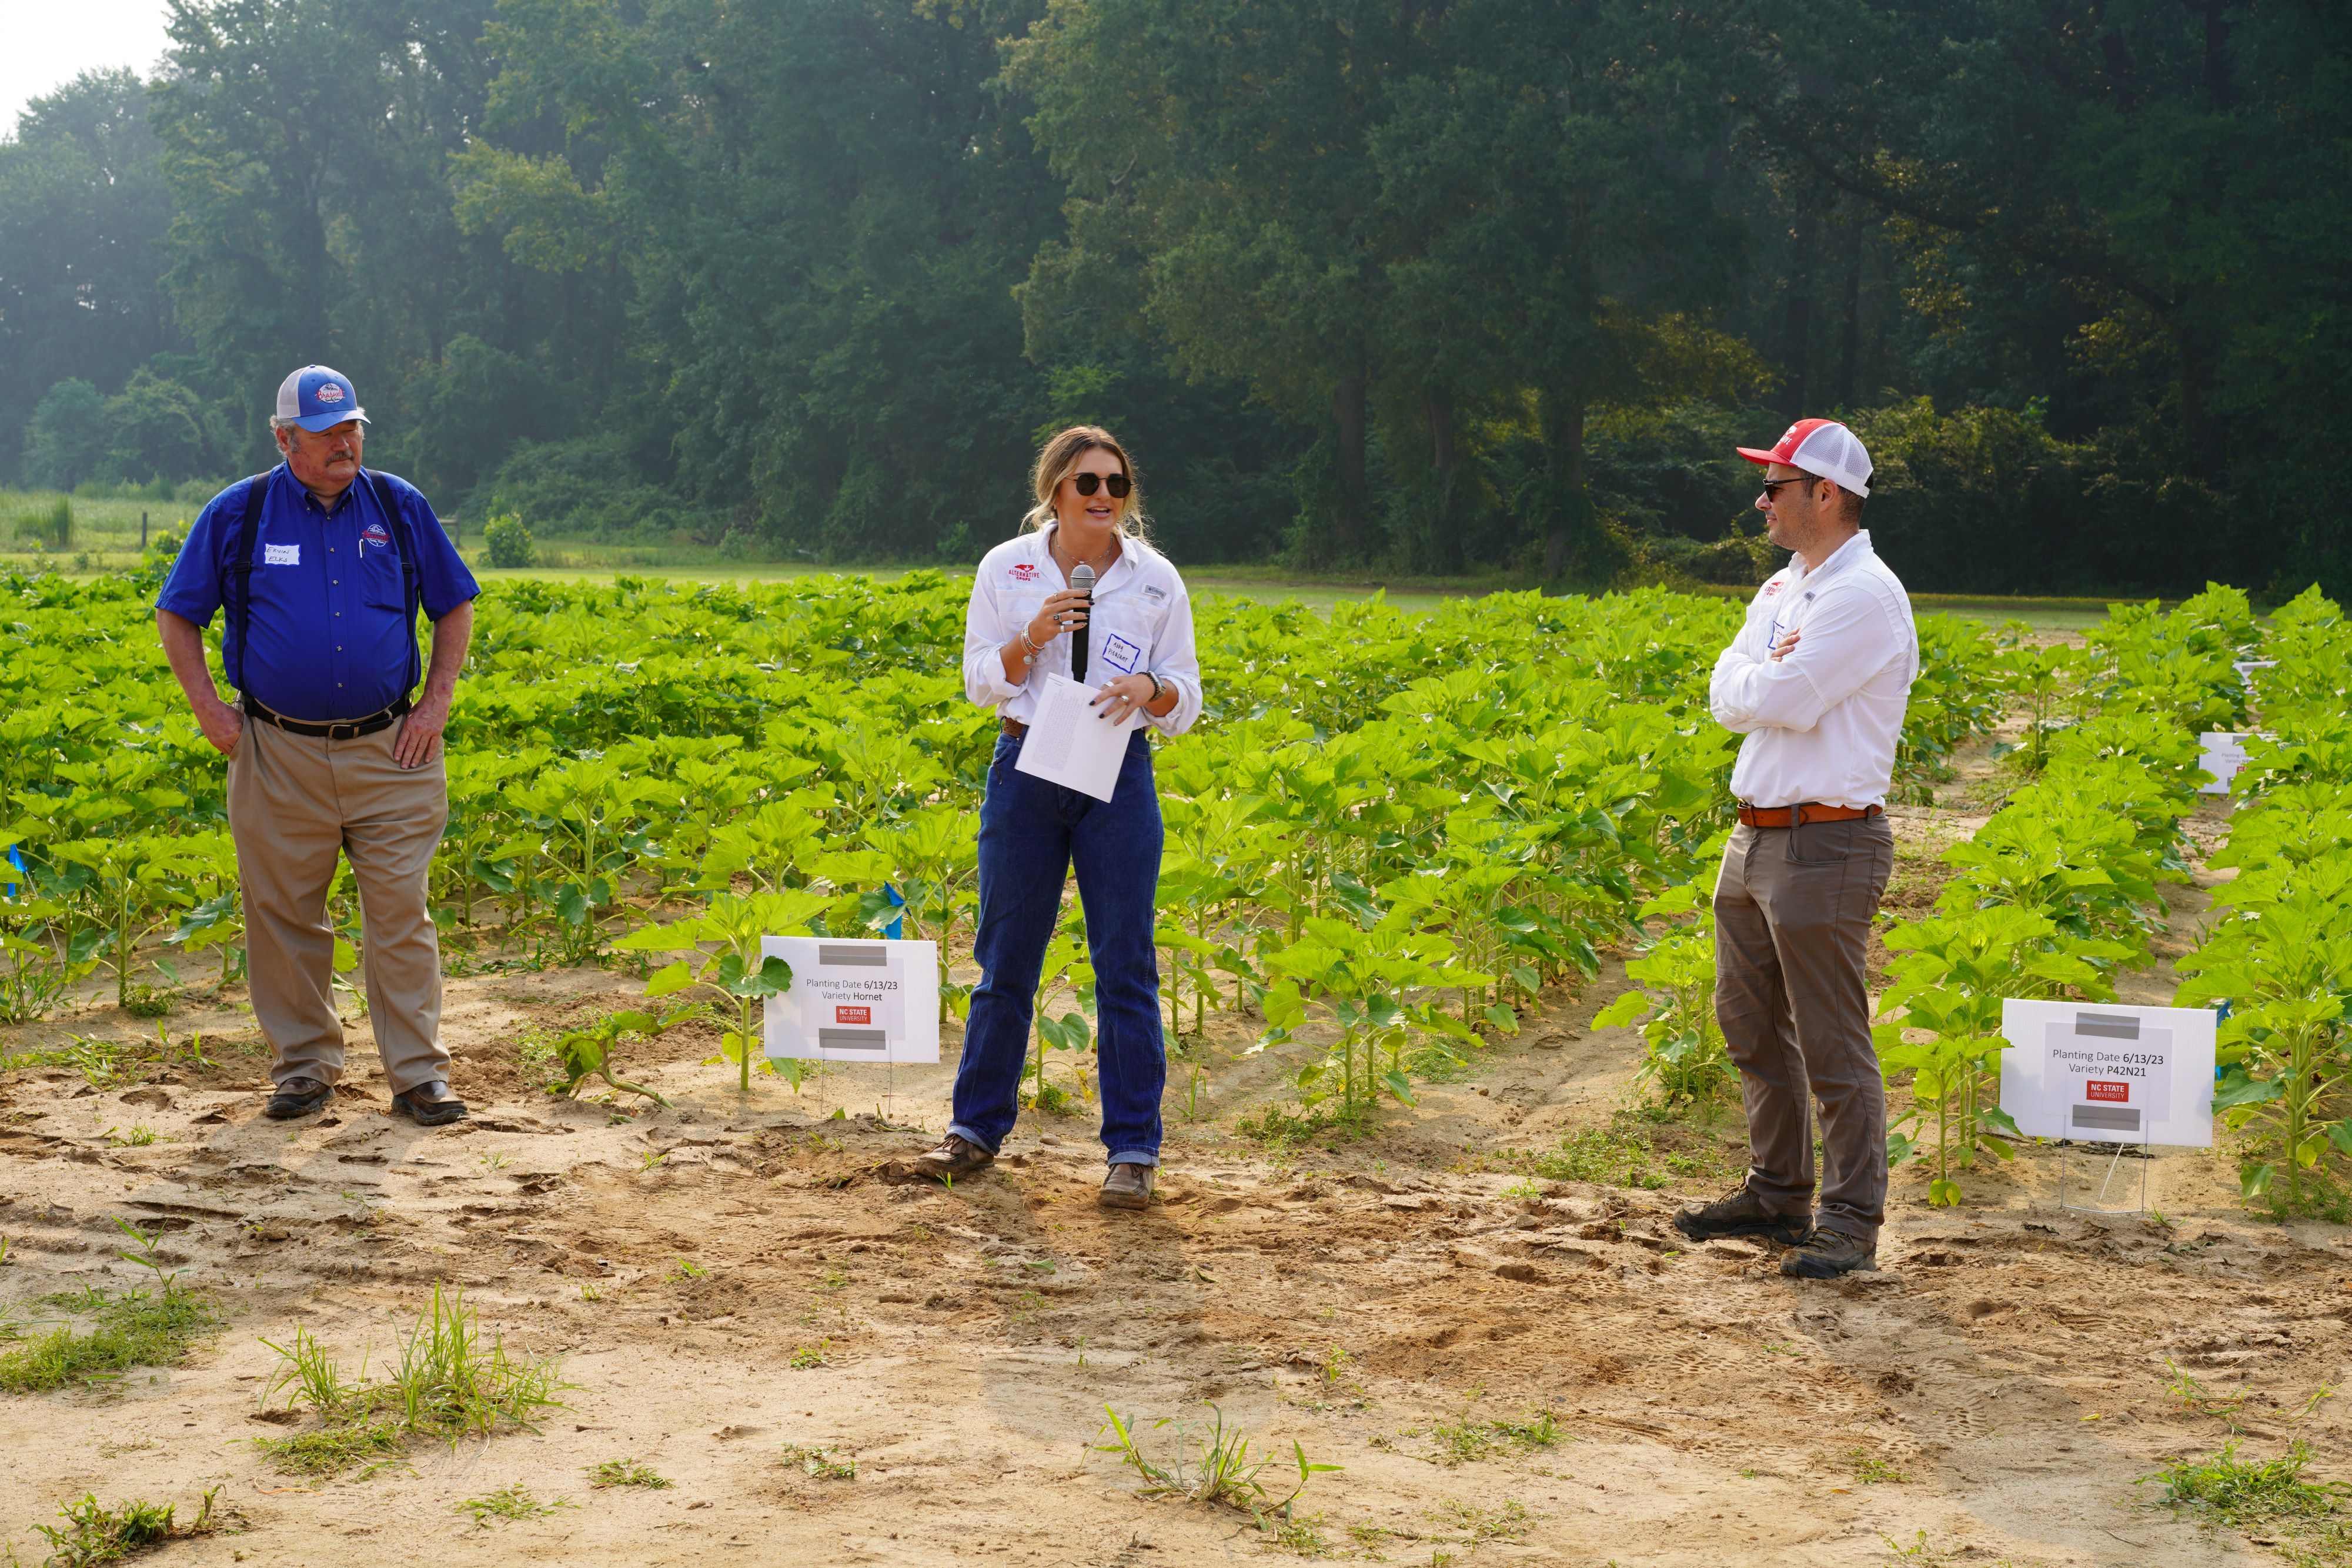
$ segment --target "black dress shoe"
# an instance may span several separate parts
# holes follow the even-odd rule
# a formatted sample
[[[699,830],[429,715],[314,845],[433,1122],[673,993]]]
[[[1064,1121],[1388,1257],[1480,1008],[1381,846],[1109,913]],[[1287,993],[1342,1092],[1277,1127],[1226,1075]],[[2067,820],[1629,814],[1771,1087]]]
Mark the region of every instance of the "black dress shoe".
[[[272,1119],[292,1119],[310,1114],[323,1109],[333,1092],[331,1085],[308,1077],[295,1076],[277,1084],[275,1091],[264,1108],[264,1114]]]
[[[395,1095],[392,1099],[395,1110],[407,1115],[422,1126],[438,1126],[465,1118],[467,1114],[467,1105],[443,1084],[434,1082]]]
[[[959,1135],[949,1134],[940,1145],[913,1160],[908,1167],[912,1174],[930,1180],[952,1183],[976,1174],[992,1165],[995,1155],[980,1145]]]

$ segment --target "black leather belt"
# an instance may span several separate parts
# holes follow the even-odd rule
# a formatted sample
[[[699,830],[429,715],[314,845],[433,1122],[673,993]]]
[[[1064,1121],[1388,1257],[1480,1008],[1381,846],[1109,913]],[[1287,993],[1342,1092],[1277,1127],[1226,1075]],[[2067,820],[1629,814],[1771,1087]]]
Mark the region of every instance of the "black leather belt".
[[[241,710],[248,716],[272,725],[288,733],[302,737],[337,740],[355,738],[376,733],[390,727],[413,710],[413,701],[404,695],[381,712],[353,720],[318,724],[296,721],[275,713],[248,694],[242,698]]]

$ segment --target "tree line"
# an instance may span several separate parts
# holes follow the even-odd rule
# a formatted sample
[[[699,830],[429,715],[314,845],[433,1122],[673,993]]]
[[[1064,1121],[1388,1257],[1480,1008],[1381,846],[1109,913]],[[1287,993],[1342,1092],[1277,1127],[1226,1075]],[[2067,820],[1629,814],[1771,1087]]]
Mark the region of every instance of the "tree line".
[[[2300,0],[173,0],[170,55],[154,75],[92,73],[32,102],[0,151],[0,479],[42,487],[217,478],[265,465],[269,392],[291,366],[320,359],[354,376],[373,421],[370,460],[414,477],[453,514],[514,513],[540,529],[815,560],[968,562],[1013,528],[1037,433],[1073,419],[1111,423],[1137,448],[1159,536],[1181,561],[1259,559],[1592,584],[1677,574],[1750,580],[1767,561],[1733,441],[1767,444],[1799,413],[1846,416],[1881,461],[1869,525],[1913,586],[1957,591],[2180,591],[2215,577],[2273,592],[2352,587],[2352,539],[2325,483],[2343,467],[2352,394],[2352,7]]]

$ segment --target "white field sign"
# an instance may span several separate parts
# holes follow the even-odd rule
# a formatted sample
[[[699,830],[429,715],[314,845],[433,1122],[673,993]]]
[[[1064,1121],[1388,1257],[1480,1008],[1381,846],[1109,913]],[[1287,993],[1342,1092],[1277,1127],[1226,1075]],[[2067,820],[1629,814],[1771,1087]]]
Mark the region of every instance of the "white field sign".
[[[2206,732],[2200,736],[2200,765],[2215,781],[2200,787],[2200,792],[2220,795],[2229,794],[2234,777],[2247,761],[2246,742],[2252,738],[2275,738],[2261,732]]]
[[[940,1060],[938,946],[932,941],[763,936],[761,953],[782,957],[793,968],[793,980],[788,991],[766,999],[764,1022],[765,1050],[769,1058],[815,1060],[841,1062],[936,1062]]]
[[[2010,1047],[2001,1053],[2001,1105],[2026,1135],[2080,1141],[2210,1147],[2217,1022],[2212,1010],[2011,999],[2003,1004],[2002,1033]]]

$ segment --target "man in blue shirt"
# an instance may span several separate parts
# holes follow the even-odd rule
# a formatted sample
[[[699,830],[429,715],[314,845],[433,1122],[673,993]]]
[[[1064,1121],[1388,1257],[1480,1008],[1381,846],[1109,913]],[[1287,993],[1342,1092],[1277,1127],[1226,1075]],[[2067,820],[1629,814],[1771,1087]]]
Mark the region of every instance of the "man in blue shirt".
[[[207,738],[228,758],[227,804],[245,911],[251,1003],[274,1055],[268,1116],[286,1120],[322,1109],[344,1070],[342,1030],[331,994],[333,936],[325,908],[339,854],[348,855],[362,904],[364,978],[377,1049],[395,1109],[429,1126],[461,1119],[467,1109],[447,1087],[449,1056],[438,1040],[441,987],[436,936],[426,903],[427,872],[448,813],[441,738],[470,636],[477,585],[426,500],[405,481],[361,466],[365,416],[349,379],[315,364],[285,379],[271,424],[285,463],[218,495],[197,517],[156,605],[162,645]],[[203,629],[224,609],[224,670],[238,701],[221,700],[205,661]],[[425,668],[415,625],[420,608],[433,624],[430,665]]]

